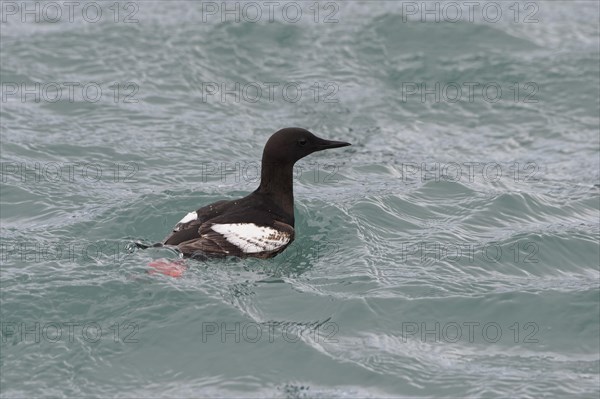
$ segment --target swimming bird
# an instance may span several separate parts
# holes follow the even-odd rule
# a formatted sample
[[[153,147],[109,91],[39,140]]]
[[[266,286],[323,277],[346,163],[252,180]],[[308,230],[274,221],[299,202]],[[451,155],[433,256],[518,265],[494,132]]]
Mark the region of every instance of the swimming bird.
[[[273,134],[268,140],[263,150],[260,186],[248,196],[234,200],[221,200],[189,213],[175,225],[172,231],[164,240],[161,246],[175,246],[184,256],[201,258],[223,256],[270,258],[283,251],[294,239],[293,165],[299,160],[314,152],[351,145],[350,143],[319,138],[309,131],[301,128],[284,128]]]

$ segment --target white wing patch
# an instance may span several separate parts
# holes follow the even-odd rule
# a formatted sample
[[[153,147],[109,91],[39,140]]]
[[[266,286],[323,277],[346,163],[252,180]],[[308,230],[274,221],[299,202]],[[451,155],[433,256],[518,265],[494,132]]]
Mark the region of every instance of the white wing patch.
[[[270,227],[260,226],[250,223],[235,223],[233,224],[215,224],[211,226],[212,230],[223,235],[228,242],[238,247],[245,253],[256,253],[272,251],[290,243],[290,234],[285,232],[279,231]]]
[[[198,218],[197,212],[195,211],[189,213],[178,222],[178,224],[182,224],[187,223]]]

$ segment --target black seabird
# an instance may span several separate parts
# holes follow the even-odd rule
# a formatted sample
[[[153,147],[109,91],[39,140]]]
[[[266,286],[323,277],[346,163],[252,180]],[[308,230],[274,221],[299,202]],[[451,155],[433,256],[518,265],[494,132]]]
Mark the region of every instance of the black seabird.
[[[224,200],[208,205],[190,213],[177,223],[169,236],[165,238],[162,245],[175,246],[184,256],[201,258],[219,256],[230,256],[267,258],[272,257],[283,251],[294,239],[293,170],[295,162],[316,151],[352,145],[346,142],[327,140],[318,137],[307,130],[300,128],[286,128],[278,131],[271,136],[265,145],[262,158],[261,179],[259,187],[246,197],[230,201]]]

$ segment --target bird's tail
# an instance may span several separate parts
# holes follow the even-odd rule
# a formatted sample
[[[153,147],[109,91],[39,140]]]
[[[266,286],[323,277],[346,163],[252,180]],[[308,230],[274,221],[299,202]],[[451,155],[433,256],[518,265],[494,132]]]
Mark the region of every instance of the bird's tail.
[[[134,244],[136,248],[141,249],[147,249],[153,247],[162,247],[164,246],[163,243],[156,243],[148,245],[143,243],[139,241],[136,241],[132,244]]]

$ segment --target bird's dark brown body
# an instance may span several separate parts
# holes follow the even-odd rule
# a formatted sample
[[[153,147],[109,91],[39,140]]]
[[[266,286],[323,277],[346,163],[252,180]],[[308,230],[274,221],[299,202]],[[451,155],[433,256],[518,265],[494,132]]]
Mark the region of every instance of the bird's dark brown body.
[[[305,129],[297,128],[285,128],[273,134],[265,146],[263,153],[260,185],[254,192],[243,198],[228,201],[224,200],[208,205],[190,213],[179,222],[168,237],[164,240],[163,245],[175,246],[186,256],[197,257],[230,256],[268,258],[276,255],[281,252],[294,240],[293,167],[296,161],[316,151],[350,145],[349,143],[320,139]]]

